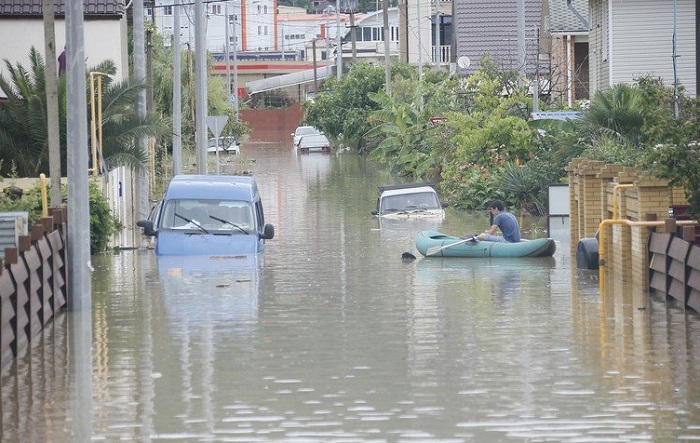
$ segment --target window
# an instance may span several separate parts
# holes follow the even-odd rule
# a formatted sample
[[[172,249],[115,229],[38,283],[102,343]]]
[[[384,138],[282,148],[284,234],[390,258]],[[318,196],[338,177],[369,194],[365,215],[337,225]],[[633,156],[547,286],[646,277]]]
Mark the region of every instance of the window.
[[[222,8],[220,4],[213,4],[212,7],[212,13],[215,15],[221,15],[222,13]]]
[[[268,9],[267,5],[264,5],[264,14],[267,14],[268,13]]]
[[[257,14],[260,14],[261,12],[261,5],[258,4],[257,7]]]
[[[163,14],[166,16],[171,16],[173,13],[173,7],[171,6],[164,6],[163,9]]]

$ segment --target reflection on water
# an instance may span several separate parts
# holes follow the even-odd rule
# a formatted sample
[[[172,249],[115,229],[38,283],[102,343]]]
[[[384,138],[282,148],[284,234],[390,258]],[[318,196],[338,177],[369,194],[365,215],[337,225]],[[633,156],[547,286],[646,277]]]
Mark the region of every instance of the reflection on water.
[[[95,441],[379,442],[668,441],[700,440],[700,318],[635,290],[617,287],[614,294],[599,297],[597,275],[572,270],[567,238],[552,235],[558,242],[555,257],[526,259],[401,258],[402,251],[415,251],[415,235],[426,226],[381,224],[369,214],[376,203],[376,186],[390,182],[386,174],[356,155],[294,156],[287,146],[244,146],[261,188],[267,218],[278,230],[258,262],[194,260],[167,262],[157,260],[152,251],[128,251],[94,258],[92,377],[77,381],[72,366],[76,360],[65,315],[58,316],[28,353],[2,373],[2,442],[76,441],[70,423],[82,415]],[[457,235],[484,228],[484,215],[449,210],[437,230]],[[87,386],[92,392],[92,414],[75,399]]]

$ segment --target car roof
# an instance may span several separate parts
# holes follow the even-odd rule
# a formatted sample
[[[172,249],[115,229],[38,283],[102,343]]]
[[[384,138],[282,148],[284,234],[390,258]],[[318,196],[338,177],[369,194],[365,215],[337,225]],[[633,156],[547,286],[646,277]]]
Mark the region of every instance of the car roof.
[[[426,193],[437,194],[434,188],[427,186],[423,187],[418,187],[395,189],[387,190],[382,193],[380,197],[386,197],[400,195],[418,194],[422,193]]]
[[[378,187],[378,193],[381,195],[388,191],[392,191],[387,195],[395,195],[408,193],[423,192],[435,192],[434,184],[430,182],[421,182],[423,183],[401,184],[387,185]],[[413,189],[420,189],[417,191],[409,191]],[[392,192],[394,191],[400,191],[398,192]]]
[[[178,175],[172,179],[165,194],[164,199],[179,199],[183,198],[204,199],[222,199],[253,201],[258,194],[257,184],[253,176],[231,175]]]

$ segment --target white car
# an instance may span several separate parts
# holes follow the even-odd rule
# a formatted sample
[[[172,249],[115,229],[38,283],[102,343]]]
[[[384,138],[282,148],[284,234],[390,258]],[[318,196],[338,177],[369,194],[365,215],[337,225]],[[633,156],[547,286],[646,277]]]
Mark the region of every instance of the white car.
[[[312,135],[323,134],[323,132],[312,126],[300,126],[296,128],[295,132],[291,134],[293,138],[293,147],[297,147],[302,136],[308,135]]]
[[[437,193],[431,183],[415,183],[417,184],[393,185],[379,187],[379,196],[377,202],[377,208],[371,212],[377,217],[394,218],[435,217],[442,218],[446,215],[443,208],[448,204],[439,200]]]
[[[233,137],[220,137],[218,140],[218,149],[219,153],[234,154],[240,154],[240,143]],[[208,140],[207,152],[212,154],[216,153],[217,149],[217,142],[216,138],[212,138]]]
[[[305,135],[301,136],[296,148],[298,152],[330,152],[331,148],[329,139],[323,134],[314,134],[312,135]]]

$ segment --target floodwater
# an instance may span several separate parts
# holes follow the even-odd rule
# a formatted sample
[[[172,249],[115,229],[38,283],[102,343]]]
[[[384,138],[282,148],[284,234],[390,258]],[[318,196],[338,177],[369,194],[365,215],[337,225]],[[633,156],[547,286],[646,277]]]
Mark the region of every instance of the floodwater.
[[[414,246],[415,235],[425,228],[459,236],[485,229],[487,216],[449,210],[444,222],[379,223],[371,217],[377,186],[395,182],[387,173],[351,153],[296,155],[286,145],[242,145],[242,153],[261,186],[267,221],[276,225],[276,235],[258,262],[221,259],[159,262],[150,249],[94,257],[92,314],[61,313],[27,352],[2,372],[2,442],[86,441],[251,442],[664,442],[700,441],[700,316],[652,296],[620,289],[600,297],[596,272],[573,270],[567,228],[562,221],[553,224],[550,235],[559,241],[555,257],[542,259],[485,259],[421,258]],[[541,233],[542,221],[523,221],[528,230]],[[415,253],[417,260],[402,261],[402,252]]]

